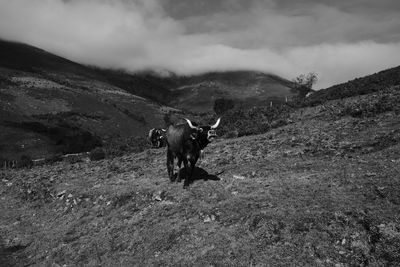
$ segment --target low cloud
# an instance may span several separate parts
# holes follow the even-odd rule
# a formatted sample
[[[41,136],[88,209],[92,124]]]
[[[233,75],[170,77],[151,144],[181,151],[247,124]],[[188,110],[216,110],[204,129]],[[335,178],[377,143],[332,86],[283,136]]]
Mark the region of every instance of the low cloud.
[[[309,0],[290,9],[279,5],[272,0],[263,2],[256,1],[242,9],[237,5],[230,10],[225,3],[219,5],[222,9],[211,12],[212,8],[204,8],[205,12],[197,14],[186,4],[178,16],[169,12],[174,1],[164,2],[160,0],[121,0],[117,1],[97,0],[71,0],[67,1],[55,0],[0,0],[0,38],[28,43],[78,62],[106,67],[123,68],[133,71],[152,68],[170,70],[184,75],[216,70],[230,70],[247,69],[273,73],[289,79],[306,72],[315,71],[319,76],[320,80],[316,87],[321,88],[398,65],[400,61],[400,40],[398,30],[400,26],[395,12],[387,9],[383,19],[377,21],[371,17],[370,12],[360,13],[351,13],[340,7],[316,4]]]

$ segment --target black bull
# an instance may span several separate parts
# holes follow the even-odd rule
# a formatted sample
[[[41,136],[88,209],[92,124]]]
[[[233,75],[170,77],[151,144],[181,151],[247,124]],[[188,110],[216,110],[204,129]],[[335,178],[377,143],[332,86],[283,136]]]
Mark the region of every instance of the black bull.
[[[167,164],[168,174],[171,182],[175,181],[174,172],[174,162],[175,156],[178,160],[177,165],[180,170],[183,161],[185,173],[184,188],[188,187],[190,181],[197,161],[202,150],[217,136],[215,130],[218,126],[220,122],[220,117],[214,125],[200,126],[194,126],[189,119],[185,119],[188,123],[169,126],[166,133],[167,149]],[[178,169],[177,175],[178,183],[181,179],[181,173]]]

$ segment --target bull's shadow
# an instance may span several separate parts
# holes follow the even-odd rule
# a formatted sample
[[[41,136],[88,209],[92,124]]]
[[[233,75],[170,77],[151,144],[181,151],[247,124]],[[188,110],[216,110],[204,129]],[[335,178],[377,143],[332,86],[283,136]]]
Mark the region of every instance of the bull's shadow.
[[[198,180],[209,181],[207,180],[215,181],[219,181],[220,179],[219,177],[213,174],[208,173],[207,171],[202,168],[198,167],[195,167],[193,174],[189,182],[189,184],[191,184],[196,181]],[[181,168],[179,172],[180,176],[182,179],[183,182],[185,175],[185,169],[183,168]],[[175,179],[176,177],[177,173],[176,175],[175,173]]]

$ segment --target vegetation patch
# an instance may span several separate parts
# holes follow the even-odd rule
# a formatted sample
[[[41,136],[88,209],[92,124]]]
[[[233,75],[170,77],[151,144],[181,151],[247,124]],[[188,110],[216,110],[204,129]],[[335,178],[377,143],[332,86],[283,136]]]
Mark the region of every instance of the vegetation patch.
[[[288,124],[290,112],[293,109],[287,105],[281,104],[277,104],[271,107],[256,107],[245,109],[239,107],[229,110],[222,114],[222,121],[221,125],[218,129],[218,133],[221,135],[232,136],[240,136],[257,134],[264,133],[273,128],[276,128]],[[233,132],[237,132],[237,134],[232,134]]]
[[[24,122],[2,121],[3,125],[10,127],[13,127],[42,134],[50,137],[59,148],[63,154],[83,152],[89,151],[93,148],[97,146],[101,146],[101,142],[99,138],[93,135],[89,132],[67,124],[65,123],[61,123],[55,126],[49,126],[40,122],[34,121]]]
[[[99,147],[94,148],[92,151],[90,151],[89,157],[91,161],[92,159],[92,161],[105,159],[106,155],[105,151],[101,148]]]
[[[141,152],[150,147],[149,141],[148,141],[147,137],[131,137],[129,138],[114,138],[106,143],[104,147],[108,156],[113,157],[117,156],[121,156],[128,153],[136,153]]]
[[[59,112],[55,114],[53,113],[44,114],[32,115],[33,118],[37,118],[37,119],[59,123],[59,122],[63,122],[66,119],[70,119],[83,118],[102,121],[111,119],[110,117],[102,114],[96,113],[85,113],[73,111],[69,111],[65,112]]]
[[[15,100],[16,98],[15,96],[2,91],[0,91],[0,98],[2,101],[6,101],[11,102]]]

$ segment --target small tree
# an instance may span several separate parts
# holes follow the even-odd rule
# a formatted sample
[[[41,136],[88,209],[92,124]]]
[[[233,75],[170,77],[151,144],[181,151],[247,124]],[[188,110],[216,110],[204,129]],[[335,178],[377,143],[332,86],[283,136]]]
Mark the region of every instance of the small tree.
[[[234,100],[230,99],[222,98],[218,98],[220,99],[216,99],[214,103],[214,107],[213,108],[215,113],[219,115],[229,110],[234,108],[235,104],[234,105]]]
[[[22,155],[20,158],[19,162],[18,163],[18,167],[21,168],[31,168],[33,166],[33,162],[30,156],[28,155]]]
[[[312,72],[311,72],[307,74],[308,75],[302,74],[293,79],[292,81],[294,84],[294,88],[297,92],[298,90],[298,96],[301,97],[305,97],[312,89],[313,85],[317,82],[318,78],[316,73]]]
[[[106,155],[104,150],[100,147],[97,147],[95,148],[91,151],[90,152],[89,157],[91,161],[93,161],[105,159]]]

